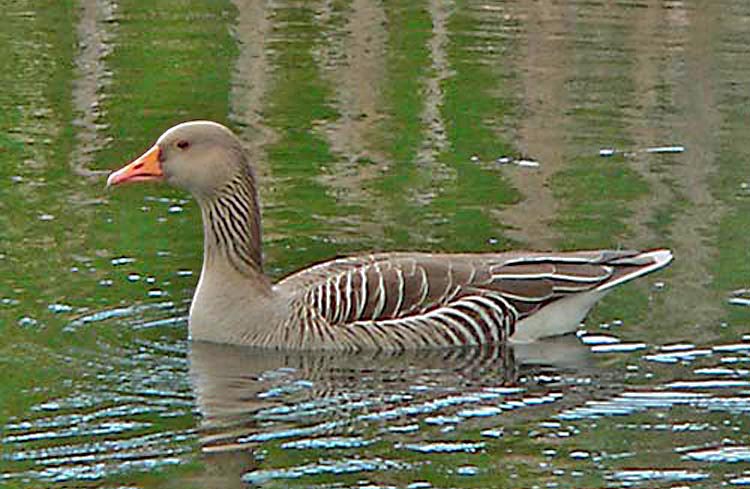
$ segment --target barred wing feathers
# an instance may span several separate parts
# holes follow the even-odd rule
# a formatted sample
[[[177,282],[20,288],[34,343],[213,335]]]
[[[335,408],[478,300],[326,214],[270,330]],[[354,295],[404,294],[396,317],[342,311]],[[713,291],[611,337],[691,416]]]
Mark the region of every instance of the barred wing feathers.
[[[548,306],[574,296],[584,296],[591,299],[582,303],[572,326],[563,318],[549,317],[547,321],[557,321],[560,326],[544,324],[541,330],[554,328],[540,335],[561,334],[574,329],[593,304],[613,286],[664,266],[672,259],[668,252],[659,250],[654,252],[602,251],[559,253],[445,254],[395,253],[357,256],[335,260],[314,266],[291,276],[279,283],[304,291],[300,299],[304,333],[309,338],[334,336],[352,348],[375,347],[386,349],[487,344],[501,342],[509,338],[535,339],[536,333],[530,328],[541,328],[535,321],[525,321]],[[529,322],[529,331],[515,333]]]

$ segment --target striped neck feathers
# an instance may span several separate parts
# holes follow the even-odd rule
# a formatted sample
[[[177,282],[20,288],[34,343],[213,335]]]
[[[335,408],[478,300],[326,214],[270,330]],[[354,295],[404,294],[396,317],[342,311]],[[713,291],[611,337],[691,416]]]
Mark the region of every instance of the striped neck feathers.
[[[204,229],[204,267],[209,267],[217,260],[224,261],[240,274],[249,278],[256,278],[263,275],[260,210],[253,171],[249,167],[242,170],[211,196],[200,200]]]

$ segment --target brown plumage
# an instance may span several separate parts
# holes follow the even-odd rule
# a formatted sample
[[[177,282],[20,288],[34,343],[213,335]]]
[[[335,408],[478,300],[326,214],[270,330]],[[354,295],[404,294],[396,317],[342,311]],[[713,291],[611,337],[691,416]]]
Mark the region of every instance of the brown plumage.
[[[194,121],[170,128],[145,155],[110,176],[108,185],[140,180],[163,180],[192,192],[201,207],[204,226],[204,265],[191,308],[189,326],[192,339],[280,348],[356,350],[429,348],[498,343],[508,340],[523,342],[573,331],[597,301],[615,286],[668,265],[673,257],[667,249],[643,252],[602,250],[554,253],[524,252],[469,254],[387,253],[341,258],[309,267],[272,284],[263,273],[261,258],[261,227],[254,173],[238,139],[225,127],[209,121]]]

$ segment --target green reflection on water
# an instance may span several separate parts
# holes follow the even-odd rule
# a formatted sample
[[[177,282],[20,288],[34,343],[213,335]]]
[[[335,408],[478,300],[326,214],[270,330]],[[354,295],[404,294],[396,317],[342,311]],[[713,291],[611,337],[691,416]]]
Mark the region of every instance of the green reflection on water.
[[[380,124],[382,128],[382,149],[389,159],[389,166],[376,182],[376,190],[382,197],[382,201],[387,212],[384,216],[386,237],[394,247],[401,248],[411,245],[414,228],[424,231],[426,211],[413,203],[414,189],[423,189],[431,184],[433,178],[428,169],[421,168],[415,164],[416,155],[423,138],[424,125],[420,114],[425,101],[424,79],[428,74],[429,64],[429,53],[426,45],[431,35],[430,19],[425,2],[392,1],[385,4],[387,39],[387,72],[382,97],[387,109]]]
[[[269,46],[273,53],[270,61],[274,66],[272,87],[267,96],[264,122],[278,132],[278,139],[265,148],[271,172],[277,176],[271,200],[278,204],[265,213],[279,227],[272,230],[282,236],[272,247],[282,249],[284,263],[275,263],[278,273],[289,272],[306,264],[347,251],[346,246],[336,242],[330,221],[355,210],[331,195],[319,179],[334,160],[329,144],[316,128],[325,123],[338,117],[337,111],[333,108],[331,88],[322,78],[314,53],[324,40],[321,34],[321,26],[316,26],[314,6],[289,6],[274,9],[274,25]],[[271,182],[261,181],[260,185],[267,189]]]
[[[727,209],[719,224],[716,239],[721,250],[718,261],[714,284],[719,290],[727,291],[750,288],[750,218],[750,192],[747,187],[750,175],[747,156],[750,152],[746,131],[746,124],[748,113],[747,93],[728,90],[723,106],[726,123],[720,142],[721,147],[718,159],[719,168],[713,181],[716,194]],[[744,307],[728,306],[728,324],[744,327],[750,322],[750,308]],[[727,35],[728,41],[741,42],[733,36]],[[726,69],[730,71],[732,61],[728,60]],[[722,332],[726,334],[732,334],[731,329]]]
[[[470,2],[446,9],[444,25],[435,27],[442,5],[428,6],[427,2],[388,2],[386,10],[388,25],[389,69],[384,97],[388,110],[383,123],[385,148],[392,159],[390,167],[377,184],[391,217],[387,227],[388,238],[398,247],[437,249],[460,251],[496,249],[508,244],[501,234],[501,224],[491,217],[491,212],[516,201],[519,194],[495,171],[481,166],[471,159],[492,162],[495,158],[514,152],[502,133],[502,123],[512,109],[507,87],[502,82],[505,75],[481,62],[483,40],[469,33],[478,19]],[[434,122],[428,117],[439,117],[444,128],[446,143],[441,146],[433,143],[432,154],[418,156],[421,148],[432,138],[440,138],[443,134],[427,134]],[[428,93],[427,78],[438,79],[437,93]],[[425,113],[425,105],[436,103],[437,114]],[[437,38],[443,32],[445,39]]]
[[[552,185],[564,208],[556,223],[562,230],[564,248],[619,247],[632,232],[626,219],[633,214],[629,204],[648,193],[648,188],[642,177],[622,160],[601,158],[597,154],[598,148],[611,147],[619,149],[633,147],[633,138],[629,135],[630,114],[628,109],[636,99],[632,50],[628,43],[629,30],[626,25],[619,23],[601,24],[598,18],[588,19],[585,11],[581,11],[576,18],[576,31],[583,37],[589,36],[597,41],[579,47],[575,54],[571,77],[567,82],[573,104],[568,113],[570,120],[570,138],[574,148],[588,148],[588,155],[582,155],[575,151],[569,151],[573,156],[567,163],[568,168],[554,175]]]
[[[4,88],[0,93],[0,206],[0,272],[3,278],[0,288],[0,367],[4,379],[0,386],[0,424],[14,413],[24,412],[31,405],[50,394],[36,387],[55,386],[71,372],[59,362],[55,350],[61,343],[56,328],[48,327],[52,316],[45,311],[46,302],[62,294],[62,280],[49,274],[49,270],[60,268],[65,260],[58,252],[60,248],[70,250],[70,223],[57,199],[67,192],[67,158],[71,148],[71,104],[69,95],[71,86],[75,19],[73,1],[15,2],[8,6],[0,21],[0,58],[10,63],[0,74],[0,83]]]
[[[518,192],[491,166],[495,159],[515,152],[508,138],[506,121],[516,109],[509,82],[512,73],[501,61],[514,50],[513,41],[501,35],[514,21],[497,23],[498,19],[484,21],[480,13],[481,4],[477,2],[458,2],[447,23],[449,42],[446,50],[453,75],[443,82],[445,97],[441,110],[445,121],[450,146],[439,158],[455,170],[455,183],[434,201],[434,206],[447,216],[448,221],[440,233],[459,250],[487,251],[507,248],[510,243],[501,235],[502,223],[491,217],[491,212],[518,201]],[[490,44],[482,34],[499,34]],[[476,158],[491,169],[479,165]]]

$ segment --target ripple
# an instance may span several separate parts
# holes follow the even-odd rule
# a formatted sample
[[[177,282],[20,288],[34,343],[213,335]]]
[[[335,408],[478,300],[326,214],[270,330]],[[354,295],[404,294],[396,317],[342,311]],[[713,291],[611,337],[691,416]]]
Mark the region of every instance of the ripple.
[[[237,443],[263,442],[272,440],[288,438],[294,438],[312,435],[333,430],[346,424],[344,421],[331,421],[307,427],[293,428],[284,430],[260,433],[256,433],[245,437],[241,437],[237,439]]]
[[[478,475],[479,471],[478,467],[472,466],[463,466],[456,469],[456,474],[462,476],[473,476]]]
[[[419,424],[414,423],[414,424],[391,426],[387,427],[387,431],[394,433],[412,433],[416,432],[420,430]]]
[[[686,349],[684,350],[662,350],[666,353],[661,353],[643,356],[645,360],[654,362],[663,363],[691,362],[697,358],[711,356],[713,352],[708,349]]]
[[[391,470],[402,470],[410,467],[407,463],[375,458],[373,459],[349,459],[330,461],[324,461],[320,463],[280,469],[258,470],[247,473],[242,477],[244,482],[252,484],[261,484],[272,480],[285,479],[298,479],[305,476],[326,475],[340,475],[364,472],[369,472]]]
[[[740,352],[744,351],[746,352],[750,352],[750,343],[738,343],[734,344],[730,344],[713,346],[711,350],[718,352]]]
[[[694,381],[678,381],[669,383],[665,385],[666,388],[675,389],[726,389],[731,388],[746,387],[750,386],[750,381],[734,380],[726,380],[714,379],[716,380]]]
[[[408,394],[399,394],[376,396],[370,399],[362,399],[361,394],[353,393],[343,393],[338,395],[326,397],[308,401],[262,409],[255,414],[255,418],[262,420],[287,421],[297,421],[312,417],[330,414],[341,414],[342,410],[351,411],[356,411],[374,407],[410,401],[414,398]],[[281,397],[307,390],[313,385],[303,380],[301,384],[297,381],[292,382],[293,387],[287,389],[283,385],[260,393],[261,398],[272,398]],[[268,392],[275,395],[267,395]]]
[[[671,481],[684,482],[704,480],[710,478],[709,474],[701,472],[695,472],[687,470],[668,470],[649,469],[645,470],[625,470],[614,472],[612,476],[614,479],[629,482],[662,481]]]
[[[171,326],[182,325],[187,324],[188,320],[188,316],[180,316],[176,317],[172,317],[168,318],[137,323],[133,325],[133,329],[136,330],[156,328],[167,326]]]
[[[480,432],[480,435],[483,436],[491,438],[500,438],[504,436],[504,429],[502,428],[495,428],[491,429],[487,429]]]
[[[98,311],[94,313],[82,316],[68,323],[63,330],[67,332],[74,331],[80,327],[91,323],[104,321],[112,319],[130,317],[147,311],[156,310],[170,310],[175,308],[175,304],[169,300],[164,302],[146,304],[117,308]]]
[[[300,449],[305,450],[314,449],[340,449],[361,448],[372,444],[375,440],[369,440],[359,437],[331,437],[329,438],[313,438],[304,439],[283,443],[280,448],[287,449]]]
[[[695,451],[686,453],[683,457],[683,459],[705,462],[716,463],[727,463],[750,462],[750,447],[746,446],[731,446]]]
[[[433,487],[431,483],[424,481],[418,481],[411,483],[406,486],[406,489],[429,489]]]
[[[24,421],[16,423],[9,423],[4,427],[6,432],[25,431],[58,428],[73,425],[80,426],[94,422],[104,418],[112,418],[143,415],[167,411],[167,406],[158,406],[136,405],[127,403],[122,405],[108,407],[101,409],[94,409],[93,412],[85,413],[63,414],[57,416]],[[33,411],[41,411],[60,410],[64,407],[58,402],[48,402],[35,407]],[[92,407],[96,405],[87,406],[82,402],[78,404],[77,409]],[[128,401],[122,397],[112,397],[111,401]]]
[[[750,375],[750,370],[744,369],[734,369],[723,367],[709,367],[693,370],[696,375],[726,376],[733,376],[742,377]]]
[[[121,421],[119,422],[104,422],[96,426],[90,427],[71,427],[66,429],[49,431],[41,431],[15,435],[9,435],[4,437],[0,440],[5,444],[10,443],[20,443],[24,442],[88,436],[99,436],[121,434],[126,432],[139,430],[150,427],[152,423],[142,422],[131,422]]]
[[[69,312],[73,310],[73,307],[67,304],[58,303],[48,304],[48,310],[51,312],[56,314]]]
[[[695,345],[691,343],[677,343],[673,344],[669,344],[660,346],[659,350],[664,352],[668,352],[683,351],[695,349]]]
[[[160,457],[158,458],[144,458],[129,460],[114,464],[103,463],[87,463],[79,465],[65,465],[50,467],[37,471],[29,471],[18,474],[13,474],[13,478],[25,478],[29,477],[56,482],[65,482],[73,480],[92,481],[110,477],[122,473],[137,471],[149,472],[161,467],[181,464],[186,460],[179,457]]]
[[[493,400],[498,398],[503,394],[492,392],[479,392],[471,395],[464,395],[450,396],[433,400],[419,404],[407,406],[403,406],[374,413],[361,415],[359,419],[366,421],[384,420],[395,419],[400,417],[431,413],[440,410],[450,407],[478,403],[487,400]]]
[[[3,457],[5,460],[20,461],[33,461],[46,465],[69,464],[76,460],[88,461],[92,460],[99,461],[118,457],[125,458],[130,453],[137,455],[164,449],[168,444],[172,446],[170,454],[179,453],[190,449],[185,446],[180,447],[180,444],[192,438],[191,433],[177,433],[163,432],[161,433],[153,433],[121,439],[104,439],[96,442],[51,446],[18,451]]]
[[[696,393],[680,391],[653,391],[651,392],[627,392],[606,401],[588,401],[582,406],[560,412],[556,417],[563,420],[574,420],[607,416],[617,416],[628,415],[648,409],[657,409],[670,408],[676,405],[689,405],[697,408],[715,411],[725,411],[735,413],[750,412],[750,397],[715,397],[705,393]]]
[[[464,420],[458,416],[431,416],[424,418],[424,423],[431,425],[442,426],[461,423]]]
[[[421,453],[456,453],[460,452],[467,453],[474,453],[484,449],[486,447],[486,443],[482,442],[438,442],[434,443],[408,444],[397,444],[395,448],[401,448]]]
[[[486,406],[473,409],[467,409],[459,411],[457,414],[460,417],[466,418],[477,417],[485,417],[494,416],[502,413],[502,409],[496,407],[490,406]]]
[[[298,392],[305,389],[309,389],[314,386],[313,382],[306,380],[297,380],[289,384],[274,388],[258,394],[258,398],[269,398],[278,397]]]
[[[619,338],[609,335],[584,335],[579,337],[583,343],[587,345],[605,345],[618,344],[622,342]]]
[[[85,365],[84,376],[75,380],[73,392],[69,395],[40,402],[29,410],[29,418],[14,421],[3,426],[2,446],[13,448],[2,459],[20,464],[17,471],[6,473],[7,478],[30,478],[54,481],[96,480],[127,472],[148,471],[163,466],[184,463],[193,451],[194,428],[173,429],[172,418],[191,417],[194,403],[186,378],[185,350],[177,345],[141,341],[131,350],[102,351],[94,354],[79,351],[69,361]]]
[[[596,345],[591,348],[591,351],[595,353],[626,353],[641,350],[647,348],[648,345],[645,343],[618,343],[616,344],[604,344]]]

